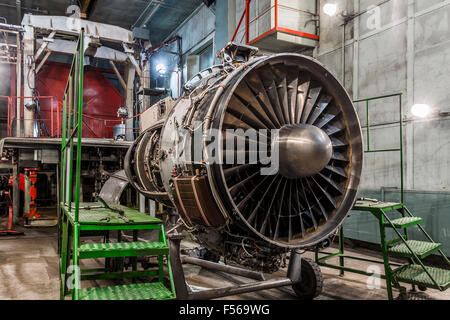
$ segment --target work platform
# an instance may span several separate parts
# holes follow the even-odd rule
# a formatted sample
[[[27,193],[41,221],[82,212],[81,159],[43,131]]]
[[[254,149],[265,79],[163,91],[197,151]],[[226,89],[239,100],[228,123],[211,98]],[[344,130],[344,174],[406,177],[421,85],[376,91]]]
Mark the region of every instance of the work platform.
[[[29,212],[29,204],[30,200],[26,197],[20,197],[21,186],[20,177],[22,175],[26,176],[26,168],[34,168],[39,169],[37,174],[57,177],[57,171],[60,164],[60,153],[62,138],[33,138],[7,137],[0,140],[0,158],[5,157],[6,161],[0,161],[0,175],[12,176],[14,182],[12,195],[13,199],[13,225],[17,225],[20,220],[20,211]],[[82,161],[85,163],[97,163],[102,162],[106,171],[115,172],[119,167],[118,165],[116,169],[117,160],[124,156],[126,152],[132,143],[128,141],[118,141],[111,139],[101,139],[83,138],[81,142],[83,149],[83,154]],[[53,194],[47,195],[51,197],[52,203],[44,208],[40,205],[37,209],[39,217],[29,219],[23,224],[27,226],[52,226],[56,224],[57,208],[56,189]],[[92,174],[84,172],[82,177],[92,177]],[[77,143],[76,138],[73,142],[76,148]],[[31,185],[27,185],[28,190]]]
[[[161,220],[127,207],[111,203],[107,207],[99,201],[95,203],[80,203],[78,221],[76,222],[74,213],[65,205],[60,205],[62,222],[61,221],[60,271],[61,277],[60,298],[64,300],[69,293],[74,300],[170,300],[176,297],[172,278],[168,245],[166,239],[163,224]],[[112,271],[108,270],[105,260],[105,269],[79,270],[79,260],[102,258],[110,259],[126,257],[151,256],[158,256],[158,269],[138,271],[134,265],[131,272]],[[158,281],[145,283],[132,283],[101,287],[81,288],[81,280],[95,280],[134,279],[143,277],[157,277]],[[106,234],[105,241],[100,243],[93,243],[81,244],[80,241],[83,231],[98,231]],[[109,241],[109,231],[133,230],[133,242],[125,242],[121,240],[120,233],[116,243]],[[139,230],[153,230],[158,233],[158,241],[138,241],[138,234]],[[166,287],[164,283],[168,279],[170,289]],[[167,268],[164,268],[164,260],[167,260]],[[167,269],[167,277],[165,277],[165,269]]]
[[[6,150],[11,149],[53,149],[60,150],[61,148],[62,138],[32,138],[12,137],[8,137],[0,140],[0,154],[3,154]],[[82,143],[83,147],[94,147],[117,148],[127,149],[131,146],[132,142],[126,141],[119,141],[112,139],[83,138]],[[73,145],[77,145],[77,141],[75,140]]]
[[[148,229],[155,229],[154,225],[162,223],[161,220],[128,207],[111,203],[110,205],[123,211],[124,217],[132,222],[127,223],[124,219],[120,217],[119,213],[112,211],[99,202],[93,203],[86,203],[80,202],[79,210],[79,224],[83,226],[82,228],[88,230],[91,225],[107,227],[113,227],[111,226],[130,228],[125,230],[132,230],[138,228],[142,229],[142,225],[146,225]],[[61,208],[71,221],[74,222],[74,211],[69,211],[67,206],[63,205]],[[72,204],[72,210],[74,207]]]

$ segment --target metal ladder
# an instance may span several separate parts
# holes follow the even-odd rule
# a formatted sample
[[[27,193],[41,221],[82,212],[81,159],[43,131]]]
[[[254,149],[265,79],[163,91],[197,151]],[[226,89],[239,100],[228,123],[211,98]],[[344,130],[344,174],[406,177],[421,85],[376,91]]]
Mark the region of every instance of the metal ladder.
[[[391,220],[388,214],[390,211],[381,210],[380,227],[382,237],[381,241],[383,248],[383,254],[410,259],[410,262],[400,267],[393,270],[388,266],[391,281],[394,286],[399,289],[401,293],[401,298],[405,296],[406,292],[405,288],[401,287],[399,283],[407,283],[418,287],[422,290],[429,288],[445,291],[450,287],[450,270],[443,269],[425,266],[422,260],[435,253],[439,253],[449,267],[450,262],[446,255],[442,252],[442,244],[435,242],[422,226],[423,219],[419,217],[415,217],[408,208],[403,205],[398,210],[394,210],[403,214],[401,218]],[[429,241],[424,241],[410,240],[408,229],[416,226]],[[398,238],[388,241],[385,237],[386,233],[385,228],[393,229]],[[388,294],[392,299],[392,291],[388,282]]]
[[[60,261],[60,298],[65,299],[69,294],[73,300],[167,300],[176,298],[170,260],[169,249],[162,221],[133,209],[110,203],[80,203],[80,184],[82,147],[84,50],[84,31],[82,28],[79,38],[64,96],[63,107],[60,183],[58,246]],[[134,259],[139,256],[157,256],[157,267],[150,270],[137,270],[137,264],[134,260],[132,272],[124,272],[122,268],[118,271],[111,271],[106,262],[116,258],[130,257]],[[132,280],[124,284],[101,287],[81,288],[81,280]],[[79,260],[105,258],[105,268],[87,269],[81,270]],[[86,231],[98,233],[105,235],[104,241],[100,243],[81,243],[80,239]],[[142,229],[158,233],[158,241],[138,241],[138,233]],[[131,230],[133,234],[133,242],[121,241],[122,230]],[[113,231],[118,231],[118,242],[111,242],[108,234]],[[136,278],[153,277],[151,281],[137,283]]]
[[[435,253],[439,253],[450,268],[450,262],[442,250],[442,244],[434,242],[421,224],[423,220],[419,217],[415,217],[402,203],[389,203],[367,200],[356,202],[353,210],[372,213],[378,219],[380,234],[380,243],[383,257],[382,261],[358,257],[345,254],[344,245],[344,233],[342,227],[339,233],[339,251],[335,253],[325,252],[316,249],[316,261],[319,265],[339,270],[341,276],[348,272],[371,276],[378,276],[386,280],[388,298],[393,301],[393,288],[400,290],[400,298],[404,300],[407,296],[406,290],[400,283],[412,284],[414,291],[416,285],[422,290],[429,288],[445,291],[450,287],[450,270],[425,266],[422,260]],[[384,265],[385,273],[378,275],[361,270],[345,267],[345,259],[356,260],[380,264]],[[410,240],[409,229],[413,227],[417,227],[428,241]],[[408,259],[408,263],[398,264],[390,261],[390,256]],[[387,229],[392,229],[398,238],[387,240]],[[327,261],[334,258],[339,258],[339,265],[327,263]],[[401,214],[400,218],[391,218],[393,213]]]

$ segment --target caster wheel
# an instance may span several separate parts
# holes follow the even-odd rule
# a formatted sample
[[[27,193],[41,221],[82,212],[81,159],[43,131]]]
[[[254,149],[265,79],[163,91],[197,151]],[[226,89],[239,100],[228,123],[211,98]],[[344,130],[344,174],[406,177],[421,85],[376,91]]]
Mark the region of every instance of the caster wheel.
[[[404,287],[400,287],[399,290],[400,292],[398,297],[397,300],[401,301],[405,301],[409,300],[409,295],[406,288]]]
[[[428,288],[422,285],[419,285],[418,288],[420,291],[424,292],[428,290]]]
[[[301,282],[293,285],[292,287],[297,296],[301,300],[312,300],[321,294],[323,287],[323,279],[321,271],[319,266],[311,259],[303,258],[301,264]]]

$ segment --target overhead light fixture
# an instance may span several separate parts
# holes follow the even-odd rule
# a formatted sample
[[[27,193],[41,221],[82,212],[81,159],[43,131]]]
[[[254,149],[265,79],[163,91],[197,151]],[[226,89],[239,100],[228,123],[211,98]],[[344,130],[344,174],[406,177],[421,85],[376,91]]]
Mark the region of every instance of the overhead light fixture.
[[[425,104],[415,104],[411,109],[411,111],[412,115],[418,118],[426,118],[433,114],[433,110],[429,105]]]
[[[161,63],[160,63],[156,65],[156,70],[160,75],[164,75],[167,71],[167,69],[165,65]]]
[[[331,17],[331,16],[335,16],[337,12],[337,5],[334,3],[328,3],[323,6],[323,12],[327,15]]]

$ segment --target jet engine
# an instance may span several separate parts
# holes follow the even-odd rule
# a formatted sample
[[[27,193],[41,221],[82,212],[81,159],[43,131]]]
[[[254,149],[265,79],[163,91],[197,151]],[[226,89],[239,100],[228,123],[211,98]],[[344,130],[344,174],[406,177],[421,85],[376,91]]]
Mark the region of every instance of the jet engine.
[[[363,154],[361,126],[352,101],[343,86],[322,64],[310,57],[292,53],[286,53],[269,56],[256,56],[253,47],[241,47],[231,44],[221,52],[224,63],[201,72],[184,86],[185,92],[164,120],[156,123],[141,134],[129,150],[125,160],[125,171],[131,184],[144,195],[176,209],[182,222],[197,240],[211,250],[242,265],[266,271],[276,271],[283,263],[284,254],[290,249],[306,249],[329,243],[355,203],[361,174]]]

